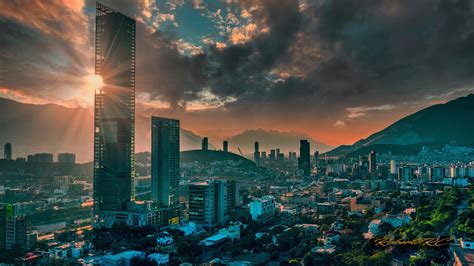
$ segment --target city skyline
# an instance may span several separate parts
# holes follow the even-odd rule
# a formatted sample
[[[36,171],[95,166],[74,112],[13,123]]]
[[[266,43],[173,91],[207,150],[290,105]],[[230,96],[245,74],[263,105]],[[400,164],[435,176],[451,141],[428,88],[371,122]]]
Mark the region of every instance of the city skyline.
[[[411,6],[409,3],[384,1],[373,4],[372,9],[362,3],[337,1],[284,1],[277,6],[268,1],[228,3],[170,1],[157,4],[152,1],[103,1],[137,20],[137,68],[143,70],[137,78],[137,114],[178,117],[187,128],[201,135],[228,137],[252,127],[285,131],[290,129],[307,133],[313,138],[333,146],[352,143],[382,129],[398,119],[430,105],[447,101],[472,92],[471,64],[462,58],[469,55],[470,12],[470,2],[423,1]],[[94,3],[90,1],[58,1],[50,2],[46,9],[42,1],[31,1],[23,7],[20,2],[1,2],[0,10],[3,38],[1,44],[0,61],[6,62],[0,71],[0,96],[27,103],[54,103],[72,107],[77,106],[92,107],[94,87],[101,83],[94,75],[93,40],[90,33],[94,28]],[[31,62],[24,71],[18,71],[18,62],[24,62],[28,55]],[[273,39],[282,45],[273,50],[265,49]],[[363,43],[379,43],[374,49],[367,50]],[[38,51],[36,56],[23,52],[27,50]],[[404,30],[406,23],[410,23],[412,30]],[[31,44],[29,49],[21,49],[25,43]],[[38,56],[45,48],[49,51],[42,56]],[[10,35],[17,30],[25,34]],[[416,34],[423,31],[425,35]]]
[[[0,159],[0,265],[222,265],[237,266],[260,265],[457,265],[474,265],[474,123],[473,62],[474,28],[474,0],[407,1],[403,0],[228,0],[224,1],[148,0],[118,1],[70,0],[22,0],[0,4],[0,144],[4,151]],[[329,146],[322,142],[349,142],[353,144]],[[368,137],[350,141],[365,131],[371,131]],[[90,71],[88,59],[95,63]],[[60,104],[85,107],[69,108]],[[28,77],[37,80],[29,85]]]

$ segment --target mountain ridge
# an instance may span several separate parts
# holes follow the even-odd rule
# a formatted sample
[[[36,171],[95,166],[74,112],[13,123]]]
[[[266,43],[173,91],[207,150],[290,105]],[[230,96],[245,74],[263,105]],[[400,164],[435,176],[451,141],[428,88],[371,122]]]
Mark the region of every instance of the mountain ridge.
[[[469,122],[474,119],[474,94],[470,94],[466,96],[457,98],[442,104],[436,104],[409,115],[397,121],[380,131],[374,133],[364,139],[358,141],[351,145],[342,145],[328,152],[327,155],[332,156],[343,156],[367,146],[380,144],[401,145],[412,145],[422,143],[447,143],[453,141],[460,145],[472,145],[474,142],[474,124]]]
[[[69,152],[76,153],[78,162],[86,162],[92,160],[93,150],[93,114],[91,109],[80,107],[72,108],[54,104],[39,104],[23,103],[0,97],[0,142],[0,146],[7,142],[13,143],[13,157],[25,157],[29,154],[44,152],[54,153]],[[311,139],[307,134],[293,131],[288,132],[282,131],[257,129],[244,131],[229,138],[229,148],[235,152],[240,148],[252,153],[255,140],[260,140],[263,151],[267,144],[269,148],[280,148],[283,153],[287,150],[297,151],[299,146],[299,139],[307,138],[312,144],[311,148],[322,147],[329,150],[329,146]],[[150,151],[150,133],[151,123],[149,117],[137,114],[135,123],[136,135],[136,152]],[[181,151],[201,149],[201,143],[202,137],[189,130],[181,128]],[[216,143],[210,138],[209,148],[222,147],[222,143]],[[282,143],[290,142],[288,146],[282,145],[275,145],[280,142],[283,137]],[[259,132],[259,138],[248,134],[253,132]],[[270,143],[265,141],[276,137],[278,139]]]

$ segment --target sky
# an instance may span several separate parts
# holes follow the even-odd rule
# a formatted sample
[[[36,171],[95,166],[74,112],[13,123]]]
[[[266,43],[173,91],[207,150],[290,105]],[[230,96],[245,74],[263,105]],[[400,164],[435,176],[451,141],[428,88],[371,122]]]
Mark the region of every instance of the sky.
[[[141,115],[157,115],[181,119],[182,126],[202,135],[228,137],[248,129],[266,129],[303,132],[315,139],[334,146],[352,143],[382,129],[401,118],[426,107],[472,93],[474,89],[474,36],[473,5],[471,0],[217,0],[210,1],[198,0],[105,0],[101,2],[135,19],[137,24],[136,110]],[[94,50],[95,0],[0,0],[0,97],[36,104],[53,103],[71,107],[92,108],[94,91]]]

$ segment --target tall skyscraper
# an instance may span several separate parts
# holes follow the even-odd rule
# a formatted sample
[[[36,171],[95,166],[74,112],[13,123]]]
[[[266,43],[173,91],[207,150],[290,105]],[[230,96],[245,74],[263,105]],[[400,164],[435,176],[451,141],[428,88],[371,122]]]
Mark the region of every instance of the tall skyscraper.
[[[394,160],[390,160],[390,174],[393,175],[397,174],[397,172],[396,161]]]
[[[319,167],[319,152],[317,151],[314,152],[314,157],[313,159],[315,167]]]
[[[298,169],[302,170],[304,175],[306,176],[310,176],[310,170],[311,166],[310,159],[310,143],[306,140],[300,140],[300,156],[298,159]]]
[[[102,88],[96,90],[95,96],[94,131],[94,208],[96,212],[105,211],[119,211],[126,210],[129,202],[134,199],[134,185],[135,168],[134,164],[135,134],[134,124],[135,120],[135,29],[136,25],[135,20],[124,15],[119,12],[97,2],[96,9],[95,68],[95,74],[102,77],[104,84]]]
[[[259,147],[259,143],[257,140],[254,144],[254,161],[257,166],[260,166],[260,156]]]
[[[208,142],[208,138],[206,137],[205,136],[202,140],[202,149],[203,151],[207,151],[209,147]]]
[[[369,155],[368,162],[369,160],[369,173],[373,175],[374,174],[376,173],[376,154],[374,150],[372,150]]]
[[[6,143],[4,146],[4,159],[8,160],[12,160],[12,147],[11,143]]]
[[[24,248],[26,247],[26,240],[27,226],[26,219],[23,215],[18,215],[17,210],[17,206],[14,204],[0,204],[0,248],[4,248],[9,249],[13,248],[18,245]]]
[[[224,152],[228,152],[228,141],[223,141],[223,150]]]
[[[179,152],[180,142],[180,125],[179,120],[170,119],[158,117],[152,117],[151,169],[152,200],[159,206],[174,207],[179,205],[179,188],[180,156]]]

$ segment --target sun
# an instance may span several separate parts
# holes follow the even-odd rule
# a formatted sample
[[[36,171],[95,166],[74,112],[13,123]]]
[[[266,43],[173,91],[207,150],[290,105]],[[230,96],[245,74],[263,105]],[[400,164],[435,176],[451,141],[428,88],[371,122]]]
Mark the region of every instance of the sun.
[[[86,77],[87,85],[88,88],[95,91],[103,87],[104,85],[104,83],[102,77],[99,75],[91,74]]]

